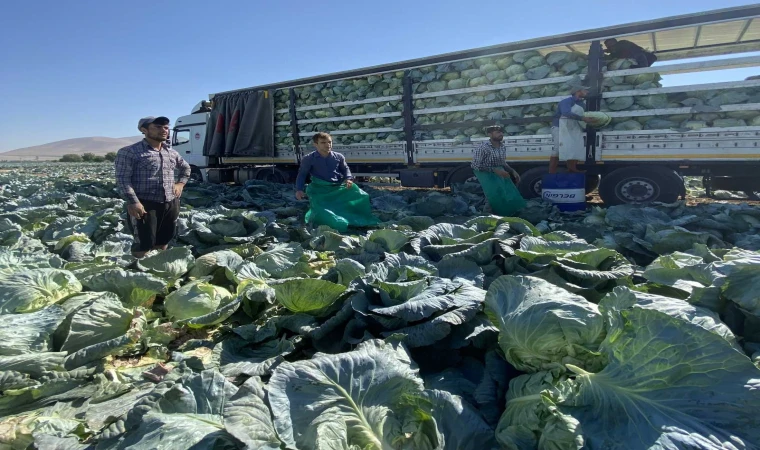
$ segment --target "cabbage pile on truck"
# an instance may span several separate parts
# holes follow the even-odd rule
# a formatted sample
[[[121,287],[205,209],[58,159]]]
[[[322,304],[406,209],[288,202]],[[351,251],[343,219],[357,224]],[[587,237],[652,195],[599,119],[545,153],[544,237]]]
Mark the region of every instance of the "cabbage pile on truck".
[[[464,122],[551,116],[556,109],[556,101],[501,107],[488,107],[490,103],[568,96],[568,77],[584,77],[588,72],[588,57],[583,53],[558,51],[543,55],[535,50],[506,55],[480,58],[411,69],[414,119],[417,125],[454,124]],[[402,94],[404,71],[399,71],[364,77],[295,87],[297,116],[300,133],[337,132],[333,138],[340,144],[394,143],[404,141],[404,127]],[[607,129],[619,131],[642,130],[720,128],[760,125],[760,111],[720,112],[720,106],[760,102],[760,87],[744,87],[731,89],[715,89],[697,92],[664,93],[606,98],[602,100],[601,111],[616,112],[679,108],[692,108],[696,111],[682,114],[615,117]],[[614,92],[657,89],[661,87],[661,76],[656,73],[641,73],[632,75],[604,77],[603,92]],[[293,145],[289,111],[289,89],[280,89],[275,94],[276,123],[277,145]],[[461,142],[485,137],[482,127],[464,126],[460,128],[444,128],[416,132],[415,141],[450,139]],[[508,135],[549,135],[551,125],[549,121],[524,124],[507,124],[505,130]],[[628,70],[634,62],[630,60],[609,61],[605,71]],[[483,88],[476,92],[447,94],[445,92],[467,88]],[[486,90],[488,86],[520,83],[514,87]],[[314,119],[343,118],[348,119],[322,122],[308,122]],[[441,108],[462,106],[461,110],[436,112]],[[349,104],[374,98],[380,99],[375,103]],[[340,106],[312,109],[316,106],[335,103]],[[301,144],[307,144],[310,136],[301,136]],[[556,78],[560,80],[554,84],[546,81]]]

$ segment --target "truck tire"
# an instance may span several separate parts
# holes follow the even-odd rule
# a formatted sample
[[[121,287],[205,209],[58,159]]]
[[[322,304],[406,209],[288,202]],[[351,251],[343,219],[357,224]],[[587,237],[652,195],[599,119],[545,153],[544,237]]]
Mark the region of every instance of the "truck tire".
[[[526,171],[520,175],[521,180],[517,188],[524,199],[539,198],[543,195],[541,187],[543,175],[548,174],[548,167],[536,167]],[[585,193],[589,194],[598,188],[600,181],[598,175],[594,175],[586,174],[586,178]],[[567,169],[559,169],[558,173],[565,173]]]
[[[668,168],[655,166],[636,166],[617,169],[602,177],[599,189],[600,196],[606,205],[610,206],[628,203],[642,203],[657,202],[670,203],[675,202],[684,191],[683,180],[676,172]]]
[[[257,171],[255,178],[258,180],[270,182],[275,183],[283,184],[287,182],[287,174],[278,169],[274,167],[262,167]]]
[[[446,180],[446,186],[451,187],[456,184],[462,184],[470,180],[476,179],[473,171],[471,167],[461,167],[456,169],[449,174]]]
[[[191,166],[191,172],[189,180],[197,183],[201,183],[205,180],[203,180],[203,175],[201,171],[198,167],[194,166]]]

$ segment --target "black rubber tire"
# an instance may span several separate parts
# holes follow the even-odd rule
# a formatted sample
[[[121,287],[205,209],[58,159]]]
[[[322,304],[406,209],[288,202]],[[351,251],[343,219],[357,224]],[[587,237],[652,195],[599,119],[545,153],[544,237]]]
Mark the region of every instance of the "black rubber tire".
[[[521,180],[518,185],[518,189],[523,198],[528,199],[541,197],[541,184],[543,176],[548,174],[548,167],[536,167],[526,171],[520,175]],[[600,180],[598,175],[586,174],[586,179],[585,192],[588,194],[596,190],[599,186]],[[567,173],[566,168],[558,169],[558,173]]]
[[[473,170],[469,167],[461,167],[456,169],[451,173],[448,176],[446,180],[446,186],[451,187],[456,184],[462,184],[471,179],[474,179],[475,177]]]
[[[199,183],[203,182],[203,176],[200,169],[194,166],[191,166],[190,182],[191,181]]]
[[[281,184],[286,183],[287,179],[287,175],[278,169],[271,167],[262,167],[256,174],[256,179],[258,180]]]
[[[629,203],[644,203],[657,202],[670,203],[675,202],[684,191],[683,179],[675,172],[669,168],[653,166],[635,166],[619,168],[602,177],[599,189],[600,196],[607,206],[611,206]]]

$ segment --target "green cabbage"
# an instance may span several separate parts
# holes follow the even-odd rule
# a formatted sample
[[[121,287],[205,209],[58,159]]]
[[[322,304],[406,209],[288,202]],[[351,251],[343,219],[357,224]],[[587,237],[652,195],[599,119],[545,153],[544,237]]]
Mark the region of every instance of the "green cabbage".
[[[189,283],[181,287],[167,296],[164,303],[167,315],[177,320],[189,319],[206,315],[215,311],[221,306],[223,306],[231,301],[233,296],[228,290],[222,287],[208,283],[207,280],[197,280]]]

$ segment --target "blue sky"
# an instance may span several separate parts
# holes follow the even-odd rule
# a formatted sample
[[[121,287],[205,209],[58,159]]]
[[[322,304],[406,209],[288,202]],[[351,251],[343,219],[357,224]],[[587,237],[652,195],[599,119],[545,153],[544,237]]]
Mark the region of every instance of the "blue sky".
[[[600,0],[579,3],[570,1],[445,0],[425,1],[401,0],[368,1],[330,0],[316,2],[303,0],[198,0],[149,2],[88,0],[30,0],[26,2],[4,2],[0,19],[0,96],[3,103],[0,118],[0,152],[74,137],[99,136],[121,137],[137,135],[136,120],[144,115],[166,115],[172,119],[188,113],[191,107],[211,93],[448,52],[635,21],[754,3],[750,1],[720,0],[641,0],[624,2]],[[678,83],[724,81],[708,73],[678,78]],[[742,79],[759,71],[749,69],[731,74],[729,79]]]

